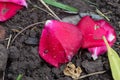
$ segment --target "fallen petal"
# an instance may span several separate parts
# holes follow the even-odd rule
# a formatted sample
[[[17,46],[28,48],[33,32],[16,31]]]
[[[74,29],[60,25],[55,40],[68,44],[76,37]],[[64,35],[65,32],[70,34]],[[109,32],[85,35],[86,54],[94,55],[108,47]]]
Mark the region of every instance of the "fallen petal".
[[[0,2],[4,2],[7,3],[5,2],[9,3],[13,3],[23,6],[27,7],[27,5],[26,0],[0,0]]]
[[[99,57],[97,56],[104,54],[107,50],[106,46],[99,46],[101,47],[96,47],[88,48],[89,52],[92,54],[92,58],[95,60]]]
[[[54,20],[48,20],[45,25],[44,29],[43,29],[39,44],[39,53],[42,58],[47,62],[52,65],[56,67],[58,67],[60,64],[65,63],[71,60],[72,58],[77,52],[81,46],[82,37],[81,33],[77,27],[72,24],[67,23]]]
[[[116,33],[114,27],[110,25],[107,21],[103,20],[100,20],[96,21],[97,24],[104,29],[107,33],[106,37],[110,45],[114,45],[112,44],[115,43],[116,39]]]
[[[7,20],[16,14],[17,10],[19,10],[23,7],[20,5],[19,5],[12,3],[7,3],[1,2],[0,5],[0,21],[6,21]]]
[[[9,19],[17,13],[17,11],[23,8],[23,6],[26,6],[27,8],[27,4],[25,0],[0,0],[0,20],[1,22],[5,21]]]
[[[101,46],[105,45],[102,39],[102,36],[107,34],[105,30],[104,29],[99,27],[97,23],[96,25],[96,22],[91,18],[89,17],[91,16],[87,16],[83,17],[77,25],[81,32],[82,32],[83,36],[83,41],[82,48],[88,48],[97,46]]]
[[[111,47],[115,42],[116,40],[116,34],[114,29],[109,23],[104,20],[99,20],[95,22],[97,23],[97,24],[107,32],[107,34],[105,35],[107,39],[107,40],[109,43]],[[89,48],[87,49],[91,52],[89,53],[92,53],[92,56],[95,61],[97,59],[99,55],[104,54],[107,50],[106,46],[97,46],[95,47]]]

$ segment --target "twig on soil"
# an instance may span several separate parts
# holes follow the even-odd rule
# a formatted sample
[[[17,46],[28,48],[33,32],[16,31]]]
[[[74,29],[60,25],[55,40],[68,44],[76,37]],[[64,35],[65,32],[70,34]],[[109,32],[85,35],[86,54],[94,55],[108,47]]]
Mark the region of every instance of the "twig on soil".
[[[99,74],[102,74],[106,72],[107,71],[101,71],[93,73],[92,73],[85,75],[84,75],[78,78],[81,79],[91,76]]]
[[[9,48],[12,36],[12,34],[10,34],[7,45],[7,50]]]
[[[57,18],[55,16],[46,10],[34,4],[29,0],[27,0],[32,6],[41,10],[47,13],[54,18]]]
[[[12,38],[11,45],[17,37],[23,32],[28,29],[36,25],[43,23],[45,23],[45,21],[41,22],[37,22],[30,25],[29,25],[23,29],[18,33],[17,33],[13,39]]]
[[[53,10],[49,8],[49,6],[42,0],[38,0],[50,11],[56,18],[57,19],[60,21],[62,21],[54,12]]]
[[[106,16],[98,9],[96,7],[96,12],[100,15],[104,17],[106,20],[110,21],[110,19]]]

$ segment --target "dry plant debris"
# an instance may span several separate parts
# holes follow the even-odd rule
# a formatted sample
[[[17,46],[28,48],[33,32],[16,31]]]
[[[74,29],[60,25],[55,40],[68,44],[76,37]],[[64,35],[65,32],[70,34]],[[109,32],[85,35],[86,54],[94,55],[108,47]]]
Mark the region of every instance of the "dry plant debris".
[[[81,68],[79,66],[77,67],[71,62],[69,62],[63,72],[65,74],[63,75],[69,76],[76,80],[79,79],[80,75],[82,72]]]

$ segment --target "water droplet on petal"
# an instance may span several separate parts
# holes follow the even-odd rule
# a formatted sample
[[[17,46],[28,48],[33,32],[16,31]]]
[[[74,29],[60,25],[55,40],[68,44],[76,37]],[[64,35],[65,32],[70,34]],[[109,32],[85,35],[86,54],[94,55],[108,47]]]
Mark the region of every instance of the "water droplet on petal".
[[[47,54],[48,52],[48,50],[44,50],[44,53]]]

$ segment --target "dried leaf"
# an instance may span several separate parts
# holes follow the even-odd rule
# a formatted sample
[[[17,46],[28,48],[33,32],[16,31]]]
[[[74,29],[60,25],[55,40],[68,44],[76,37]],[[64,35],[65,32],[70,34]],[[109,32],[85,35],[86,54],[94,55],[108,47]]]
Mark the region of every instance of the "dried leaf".
[[[70,61],[67,65],[67,66],[64,70],[64,72],[63,70],[64,75],[72,77],[74,79],[78,79],[79,78],[82,71],[80,67],[78,65],[77,69],[74,64],[71,62]]]

